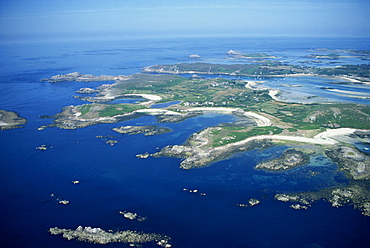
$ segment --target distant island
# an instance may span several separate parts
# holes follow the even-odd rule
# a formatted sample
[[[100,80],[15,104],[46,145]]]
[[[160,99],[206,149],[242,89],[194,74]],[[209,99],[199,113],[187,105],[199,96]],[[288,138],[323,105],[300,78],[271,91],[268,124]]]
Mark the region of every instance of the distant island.
[[[112,84],[105,84],[95,89],[83,88],[76,92],[82,95],[76,97],[92,103],[66,107],[59,113],[53,116],[46,116],[42,118],[55,118],[54,123],[40,127],[39,131],[50,126],[65,129],[75,129],[103,123],[114,123],[147,115],[155,116],[159,122],[177,122],[209,112],[221,113],[235,116],[237,121],[207,128],[191,135],[184,144],[166,146],[154,154],[138,154],[136,157],[146,159],[162,156],[182,158],[180,167],[184,169],[196,168],[206,166],[239,152],[257,149],[263,149],[278,145],[290,146],[280,158],[258,164],[255,168],[275,173],[307,164],[311,156],[322,154],[338,164],[338,169],[345,172],[351,181],[351,188],[341,188],[299,195],[276,195],[277,200],[296,202],[291,207],[295,209],[306,209],[313,200],[324,198],[331,202],[335,198],[353,202],[356,208],[360,209],[364,215],[370,215],[370,193],[368,189],[370,176],[370,154],[356,148],[353,143],[367,143],[370,136],[370,105],[350,103],[320,103],[306,104],[294,102],[286,102],[279,99],[280,91],[263,87],[263,80],[248,81],[220,78],[205,79],[198,77],[183,78],[180,74],[219,75],[263,77],[298,77],[303,76],[336,78],[339,84],[370,85],[370,65],[366,64],[321,68],[290,65],[279,62],[270,61],[257,64],[235,64],[231,65],[202,63],[183,63],[171,65],[155,65],[144,68],[142,73],[126,76],[96,76],[74,73],[58,75],[42,81],[46,82],[81,81],[116,81]],[[124,134],[133,134],[158,135],[171,131],[153,126],[134,127],[128,126],[113,129],[117,132]],[[139,103],[114,103],[118,100],[131,97],[142,98]],[[167,107],[159,108],[152,107],[159,103],[168,103]],[[269,57],[264,54],[254,54],[253,57]],[[234,51],[230,56],[242,55]]]

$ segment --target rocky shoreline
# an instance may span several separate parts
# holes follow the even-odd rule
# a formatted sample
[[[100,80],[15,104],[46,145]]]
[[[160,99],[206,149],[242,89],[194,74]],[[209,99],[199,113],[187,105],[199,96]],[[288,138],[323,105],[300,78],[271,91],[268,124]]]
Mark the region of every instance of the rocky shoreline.
[[[74,73],[69,73],[62,75],[56,75],[49,78],[39,80],[42,82],[49,82],[54,83],[70,81],[80,81],[84,82],[101,81],[119,81],[128,79],[128,76],[118,75],[120,76],[112,76],[106,75],[96,76],[89,74],[84,74],[77,72],[72,72]]]
[[[212,129],[208,128],[206,129],[194,134],[187,140],[185,144],[181,145],[170,145],[163,148],[158,152],[147,156],[158,157],[164,156],[169,157],[176,157],[184,159],[180,164],[180,168],[185,169],[197,168],[205,166],[217,161],[228,157],[235,153],[240,152],[252,150],[260,148],[260,149],[270,147],[274,145],[268,139],[254,140],[238,145],[230,146],[226,145],[222,147],[214,148],[210,147],[210,141],[207,136]]]
[[[292,148],[290,148],[284,151],[284,152],[279,158],[264,162],[259,164],[255,166],[255,169],[258,169],[270,171],[280,171],[290,169],[298,166],[307,164],[309,161],[309,155],[307,155],[303,152],[299,150]]]
[[[170,238],[164,235],[153,233],[143,233],[129,230],[125,231],[120,231],[114,232],[110,231],[106,231],[100,228],[85,227],[79,226],[75,230],[71,229],[64,229],[56,227],[48,229],[52,235],[62,235],[66,239],[71,240],[75,239],[81,241],[97,244],[122,243],[126,243],[136,245],[138,244],[154,242],[158,245],[167,248],[172,247],[169,243]]]
[[[19,117],[19,116],[16,112],[3,110],[0,110],[0,131],[20,128],[24,127],[19,125],[23,125],[27,123],[27,121],[25,118]]]
[[[367,184],[363,185],[361,182],[357,183],[353,182],[350,186],[335,188],[324,189],[324,190],[313,192],[307,192],[291,194],[276,194],[275,199],[282,202],[291,202],[295,203],[289,207],[296,209],[306,209],[310,207],[315,202],[320,200],[324,200],[330,202],[332,206],[336,208],[347,205],[353,205],[355,209],[360,210],[362,214],[366,216],[370,216],[370,191],[368,188]]]
[[[172,130],[168,128],[163,127],[159,127],[155,125],[149,125],[145,126],[122,126],[118,128],[113,128],[113,131],[115,131],[121,134],[127,134],[131,135],[138,134],[143,134],[146,136],[160,135],[166,133],[171,132]]]

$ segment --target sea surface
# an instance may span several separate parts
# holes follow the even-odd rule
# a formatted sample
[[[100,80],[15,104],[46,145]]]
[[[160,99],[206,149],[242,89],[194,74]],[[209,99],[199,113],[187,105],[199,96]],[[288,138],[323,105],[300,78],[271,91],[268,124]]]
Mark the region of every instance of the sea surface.
[[[265,53],[274,55],[289,63],[305,65],[306,55],[318,52],[311,49],[370,49],[370,39],[338,38],[202,38],[131,39],[112,40],[6,43],[0,44],[0,109],[14,111],[29,121],[23,128],[0,132],[0,197],[1,201],[0,222],[0,247],[12,248],[43,247],[97,247],[101,245],[69,240],[48,233],[48,229],[52,227],[75,229],[80,225],[116,231],[133,230],[149,233],[159,233],[171,237],[172,247],[187,248],[206,247],[219,248],[250,247],[257,248],[300,247],[305,248],[370,247],[370,217],[365,217],[351,206],[333,208],[328,202],[320,201],[307,210],[294,210],[288,207],[289,203],[278,202],[273,198],[276,193],[315,190],[348,184],[344,175],[336,171],[337,166],[325,157],[316,157],[307,165],[287,172],[269,173],[253,170],[254,166],[262,161],[279,156],[288,147],[279,147],[236,154],[229,158],[200,169],[184,170],[179,168],[180,158],[158,158],[138,159],[134,155],[147,152],[152,153],[167,145],[183,144],[191,134],[207,127],[236,120],[232,116],[210,113],[178,123],[157,123],[155,117],[146,117],[113,124],[103,124],[75,130],[63,130],[56,128],[47,128],[39,132],[38,126],[52,123],[53,119],[41,119],[41,115],[54,115],[66,106],[87,103],[71,97],[82,87],[96,87],[106,82],[74,82],[50,83],[39,81],[54,75],[75,72],[97,75],[128,75],[140,72],[143,67],[158,64],[172,64],[182,62],[195,62],[188,56],[195,53],[201,56],[200,60],[212,63],[248,63],[248,60],[230,60],[225,53],[231,49],[246,53]],[[332,85],[330,79],[306,78],[267,79],[267,86],[318,96],[326,101],[344,101],[370,104],[370,101],[338,95],[320,88],[325,86],[338,87],[343,90],[351,90],[349,85]],[[157,125],[174,130],[161,136],[123,135],[113,132],[112,128],[127,125]],[[370,63],[360,58],[344,57],[337,60],[335,65]],[[148,218],[142,222],[125,219],[118,211],[134,212]],[[262,203],[250,208],[241,208],[236,204],[247,203],[250,198],[258,198]],[[119,142],[113,146],[106,144],[104,138],[97,138],[98,135],[106,136],[110,135]],[[102,247],[129,247],[128,244],[112,243]],[[308,171],[321,172],[317,177],[307,177]],[[46,152],[34,148],[44,144],[49,148]],[[68,205],[59,204],[58,199],[71,201]],[[160,247],[153,243],[146,243],[142,247]],[[324,61],[315,66],[328,66],[330,61]],[[369,94],[370,90],[364,86],[360,90]],[[183,189],[197,190],[196,194]],[[80,184],[73,184],[72,180],[79,180]],[[299,85],[302,87],[289,87],[285,85]],[[325,55],[331,51],[318,51]],[[168,105],[156,105],[160,109]]]

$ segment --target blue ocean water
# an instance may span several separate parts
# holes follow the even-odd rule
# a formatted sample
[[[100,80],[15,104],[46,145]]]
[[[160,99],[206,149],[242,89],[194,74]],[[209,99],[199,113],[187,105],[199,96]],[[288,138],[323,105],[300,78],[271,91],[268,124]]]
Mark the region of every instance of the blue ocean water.
[[[51,123],[52,119],[40,119],[41,115],[55,115],[65,106],[82,104],[86,102],[70,97],[81,87],[97,87],[103,82],[66,82],[55,84],[40,82],[40,79],[76,71],[96,75],[127,75],[140,72],[141,68],[156,64],[169,64],[194,61],[187,57],[191,54],[199,54],[206,62],[238,63],[242,61],[222,60],[229,49],[250,53],[267,53],[282,57],[295,63],[316,48],[341,49],[370,49],[370,41],[366,39],[240,38],[178,38],[174,39],[139,39],[42,43],[1,44],[0,51],[3,57],[0,63],[0,109],[15,111],[29,121],[23,128],[0,132],[1,141],[0,174],[2,204],[0,214],[0,247],[94,247],[98,245],[66,240],[59,236],[50,235],[47,230],[52,227],[75,229],[78,225],[98,227],[108,230],[132,230],[165,234],[172,238],[171,243],[173,247],[322,247],[367,247],[370,242],[370,221],[351,206],[335,209],[325,202],[318,202],[306,211],[291,210],[287,204],[272,199],[276,192],[294,192],[319,189],[347,184],[345,177],[336,171],[336,165],[324,157],[318,158],[315,163],[283,173],[267,173],[254,170],[253,166],[263,160],[280,155],[287,147],[281,147],[240,153],[201,169],[183,170],[179,168],[180,158],[158,158],[138,159],[134,155],[146,152],[152,153],[167,145],[181,144],[193,133],[217,124],[234,121],[234,116],[211,114],[189,119],[181,123],[162,123],[157,125],[170,128],[174,131],[158,136],[130,135],[119,135],[111,129],[123,125],[156,125],[156,118],[144,117],[120,123],[98,125],[76,130],[65,130],[50,128],[40,131],[36,129],[40,126]],[[304,78],[291,80],[288,84],[301,84],[306,91],[333,99],[369,103],[364,100],[345,98],[321,91],[311,85],[325,86],[328,80]],[[118,211],[135,212],[148,218],[143,222],[131,221],[122,217]],[[245,203],[251,198],[261,199],[261,204],[251,208],[240,208],[236,204]],[[109,147],[98,135],[111,135],[120,143]],[[350,58],[339,63],[369,63],[355,58]],[[53,147],[45,151],[39,151],[34,148],[43,144]],[[197,189],[207,195],[189,193],[183,188]],[[57,197],[71,201],[68,205],[57,204]],[[306,177],[308,171],[321,172],[317,177]],[[104,245],[104,247],[129,247],[119,243]],[[144,247],[159,247],[155,244],[144,244]],[[270,86],[277,84],[275,79],[271,79]],[[72,180],[79,180],[81,184],[73,184]]]

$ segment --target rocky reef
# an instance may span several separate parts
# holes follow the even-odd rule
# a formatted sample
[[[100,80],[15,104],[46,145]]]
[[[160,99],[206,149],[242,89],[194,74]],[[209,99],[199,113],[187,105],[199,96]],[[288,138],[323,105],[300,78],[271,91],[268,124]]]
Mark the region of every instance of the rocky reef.
[[[351,177],[356,180],[363,179],[370,179],[370,156],[353,147],[345,146],[341,146],[325,151],[326,156],[330,158],[334,162],[338,164],[341,169],[349,173]]]
[[[276,171],[286,170],[298,166],[306,164],[309,162],[309,156],[305,154],[302,151],[292,148],[285,150],[281,157],[265,162],[259,164],[255,166],[255,169],[269,170]]]
[[[100,91],[90,88],[82,88],[77,91],[76,92],[76,93],[83,94],[92,94],[97,93]]]
[[[359,209],[364,216],[370,216],[370,191],[368,187],[367,183],[360,182],[362,183],[352,183],[350,186],[334,188],[326,189],[320,191],[310,192],[297,193],[293,194],[276,194],[275,197],[276,200],[284,202],[293,202],[295,203],[289,207],[296,209],[306,209],[311,206],[312,203],[321,199],[330,202],[332,206],[337,208],[346,205],[353,205],[355,209]]]
[[[0,110],[0,129],[1,131],[6,130],[14,129],[23,127],[19,125],[23,125],[27,123],[27,121],[25,118],[19,117],[19,116],[16,112],[3,110]]]
[[[49,229],[49,232],[54,235],[61,235],[65,238],[69,240],[75,239],[81,241],[97,244],[120,243],[138,244],[155,242],[157,245],[168,248],[172,246],[169,243],[170,238],[164,235],[153,233],[143,233],[129,230],[125,231],[116,231],[118,232],[105,231],[100,228],[85,227],[79,226],[76,230],[70,229],[63,229],[56,227]]]
[[[147,125],[145,126],[122,126],[118,128],[113,128],[113,130],[121,134],[127,134],[131,135],[138,134],[143,134],[146,136],[159,135],[173,131],[171,129],[163,127],[159,127],[155,125]]]

